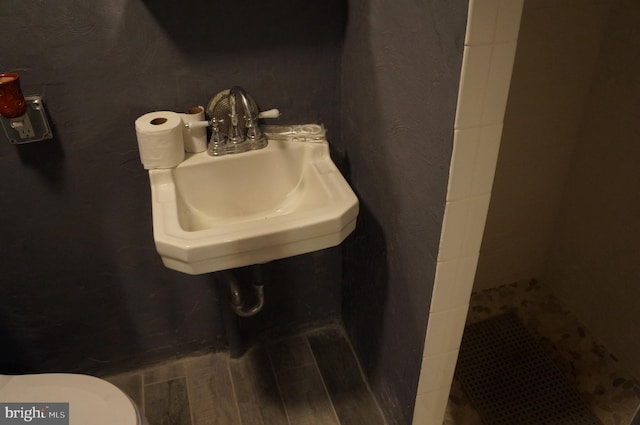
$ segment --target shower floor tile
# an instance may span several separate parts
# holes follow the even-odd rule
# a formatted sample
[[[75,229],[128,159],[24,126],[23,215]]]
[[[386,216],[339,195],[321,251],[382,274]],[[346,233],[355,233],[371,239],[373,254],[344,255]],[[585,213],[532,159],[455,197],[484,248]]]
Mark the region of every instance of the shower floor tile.
[[[554,297],[536,281],[516,283],[473,293],[470,302],[467,324],[471,324],[500,314],[513,309],[531,333],[537,336],[547,352],[561,369],[569,383],[575,387],[604,425],[628,425],[632,423],[635,413],[640,405],[640,385],[606,348],[596,340],[585,326]],[[480,418],[469,401],[460,384],[454,379],[451,389],[444,424],[449,425],[481,425]]]
[[[338,326],[329,326],[308,331],[303,334],[257,344],[240,358],[232,360],[227,353],[212,353],[201,356],[186,358],[140,370],[105,378],[128,394],[144,411],[151,425],[359,425],[385,425],[385,421],[365,380],[343,329]]]

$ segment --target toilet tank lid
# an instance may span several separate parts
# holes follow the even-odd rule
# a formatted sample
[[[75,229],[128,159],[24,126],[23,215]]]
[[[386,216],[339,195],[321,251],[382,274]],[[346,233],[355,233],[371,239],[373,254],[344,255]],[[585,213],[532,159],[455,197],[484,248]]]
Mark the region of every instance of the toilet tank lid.
[[[52,374],[14,375],[0,375],[0,402],[40,403],[53,402],[69,402],[69,425],[111,425],[115,424],[124,425],[136,425],[138,421],[137,411],[130,399],[120,390],[111,383],[92,376],[76,374],[65,374],[56,373]]]

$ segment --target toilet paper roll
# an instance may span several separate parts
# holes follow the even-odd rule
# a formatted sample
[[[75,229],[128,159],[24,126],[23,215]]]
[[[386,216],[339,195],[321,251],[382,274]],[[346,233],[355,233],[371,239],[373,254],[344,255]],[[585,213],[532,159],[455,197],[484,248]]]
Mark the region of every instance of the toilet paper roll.
[[[145,169],[164,168],[170,168],[174,167],[184,160],[185,155],[182,130],[183,124],[179,114],[171,111],[156,111],[144,115],[140,117],[135,121],[135,125],[141,161]]]
[[[183,125],[183,139],[185,151],[191,153],[202,152],[207,149],[207,136],[205,127],[195,128],[188,128]],[[186,113],[181,113],[179,114],[182,120],[183,124],[199,121],[205,121],[205,116],[204,107],[198,106],[189,109]]]

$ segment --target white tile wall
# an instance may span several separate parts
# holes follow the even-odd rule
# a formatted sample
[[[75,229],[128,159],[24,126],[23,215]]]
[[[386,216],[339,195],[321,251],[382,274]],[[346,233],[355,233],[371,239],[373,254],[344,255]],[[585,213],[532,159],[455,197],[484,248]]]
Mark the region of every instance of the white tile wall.
[[[467,198],[473,195],[483,195],[491,192],[502,132],[502,123],[498,124],[474,127],[454,130],[454,144],[450,169],[450,175],[448,184],[447,201],[455,201]]]
[[[470,0],[469,5],[469,17],[466,30],[465,45],[470,46],[482,44],[490,44],[494,41],[494,37],[496,29],[496,22],[498,15],[498,11],[500,4],[500,0]]]
[[[479,253],[486,219],[490,201],[491,194],[489,193],[483,195],[473,196],[468,199],[469,204],[469,208],[465,226],[465,232],[461,250],[458,256],[469,256]]]
[[[463,331],[488,209],[499,147],[521,16],[524,0],[470,0],[467,28],[455,125],[454,142],[447,196],[434,288],[426,333],[422,365],[412,425],[442,425]]]
[[[448,388],[451,384],[451,380],[455,368],[459,350],[451,350],[451,351],[423,358],[424,373],[420,377],[420,381],[418,387],[418,393],[421,394],[441,389]]]
[[[455,258],[451,260],[439,262],[436,271],[434,287],[431,304],[430,313],[436,313],[441,312],[465,305],[469,298],[473,284],[478,258],[478,254],[465,257]]]
[[[454,144],[450,166],[447,196],[447,201],[452,201],[467,198],[471,193],[474,180],[474,167],[480,139],[480,128],[474,126],[474,128],[454,130]]]
[[[477,154],[475,158],[470,195],[480,195],[490,193],[492,189],[494,175],[497,162],[503,124],[483,126],[479,128],[479,134]]]
[[[465,198],[454,201],[446,202],[445,211],[442,227],[440,243],[438,257],[438,261],[447,261],[456,258],[461,254],[465,237],[466,224],[469,213],[469,198]]]
[[[497,124],[502,123],[506,107],[507,100],[512,68],[516,50],[516,42],[500,44],[492,45],[492,51],[482,113],[481,125]]]
[[[515,42],[517,39],[520,25],[520,20],[523,8],[524,0],[518,0],[504,1],[500,1],[493,43],[508,43]],[[471,3],[476,3],[476,0],[471,0]]]
[[[479,126],[482,122],[483,106],[485,99],[485,93],[491,67],[491,57],[493,45],[480,45],[478,46],[465,46],[464,50],[458,101],[455,122],[455,128],[466,128]]]
[[[464,305],[458,307],[440,312],[430,313],[429,321],[427,327],[426,338],[423,357],[435,356],[442,353],[457,350],[460,346],[464,325],[466,318],[468,305]]]
[[[413,422],[414,425],[421,424],[425,425],[430,424],[441,424],[444,417],[447,402],[449,393],[449,388],[444,389],[440,389],[420,394],[417,395]]]

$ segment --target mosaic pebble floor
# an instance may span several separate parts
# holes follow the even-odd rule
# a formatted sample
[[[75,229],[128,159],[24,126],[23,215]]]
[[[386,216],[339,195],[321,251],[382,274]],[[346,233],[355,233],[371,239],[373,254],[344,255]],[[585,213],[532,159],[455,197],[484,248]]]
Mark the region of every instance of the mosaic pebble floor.
[[[604,425],[631,425],[640,404],[640,383],[617,361],[616,357],[594,338],[586,327],[538,282],[534,281],[523,281],[499,287],[472,293],[467,320],[468,325],[497,315],[512,309],[532,333],[538,337],[545,350],[562,370],[568,382],[576,388]],[[449,425],[482,425],[480,417],[469,401],[459,382],[454,378],[451,389],[444,424]]]

